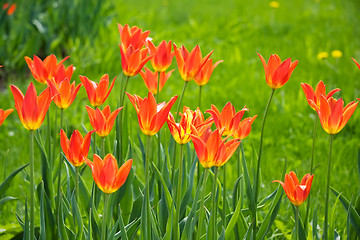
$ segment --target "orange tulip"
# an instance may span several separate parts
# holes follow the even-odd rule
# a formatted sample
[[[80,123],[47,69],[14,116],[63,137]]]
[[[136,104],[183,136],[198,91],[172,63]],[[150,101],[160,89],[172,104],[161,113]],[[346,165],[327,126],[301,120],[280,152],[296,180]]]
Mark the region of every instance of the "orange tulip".
[[[322,95],[326,97],[326,99],[328,99],[333,96],[333,94],[341,90],[338,88],[331,90],[327,95],[326,92],[325,86],[324,84],[322,80],[317,84],[315,91],[315,93],[311,85],[305,83],[301,83],[301,86],[304,92],[308,102],[311,108],[315,110],[315,107],[311,105],[315,103],[319,108],[320,105],[320,95]]]
[[[135,49],[131,44],[125,51],[120,45],[121,60],[123,72],[126,76],[134,76],[138,74],[146,63],[152,58],[152,55],[148,55],[149,52],[147,48],[139,49]]]
[[[344,109],[344,102],[341,98],[337,100],[332,97],[326,99],[325,95],[320,95],[320,106],[316,105],[312,100],[309,100],[311,105],[314,107],[317,112],[322,126],[325,131],[330,134],[335,134],[341,131],[348,121],[354,112],[359,102],[351,101]]]
[[[15,4],[11,4],[11,5],[8,3],[4,3],[2,7],[4,11],[5,10],[7,9],[7,15],[13,15],[14,11],[15,12],[17,5]]]
[[[158,80],[159,78],[159,74],[158,72],[154,72],[154,74],[152,71],[145,67],[145,73],[144,71],[140,71],[140,75],[141,75],[144,82],[149,91],[153,93],[153,94],[157,94],[157,89],[158,81],[160,81],[159,87],[159,91],[161,91],[164,85],[168,79],[171,75],[174,70],[169,71],[168,73],[162,72],[160,72],[160,80]]]
[[[108,74],[104,74],[101,78],[98,85],[95,81],[90,80],[85,76],[79,76],[82,83],[85,88],[90,102],[93,107],[97,107],[103,104],[109,95],[114,85],[116,77],[113,80],[109,88],[109,78]]]
[[[4,121],[8,116],[10,114],[14,111],[13,109],[9,109],[4,111],[3,109],[0,109],[0,126],[2,125]]]
[[[353,57],[352,59],[355,63],[360,70],[360,65]]]
[[[245,111],[249,111],[248,110],[245,106],[243,109],[236,113],[235,108],[229,101],[223,108],[221,114],[220,111],[213,105],[211,105],[211,109],[206,111],[206,112],[210,113],[213,118],[215,124],[218,129],[220,129],[224,128],[223,135],[224,136],[228,136],[233,134],[240,123]]]
[[[197,45],[196,45],[189,54],[188,50],[183,46],[182,46],[178,49],[175,44],[173,44],[177,63],[180,74],[184,81],[190,81],[194,79],[194,78],[198,73],[201,69],[212,53],[213,51],[211,52],[203,58],[202,57],[201,51],[199,46]]]
[[[37,93],[35,87],[32,82],[29,85],[25,97],[22,93],[16,86],[12,85],[10,86],[14,99],[15,103],[15,107],[18,113],[20,120],[25,128],[29,130],[34,130],[38,129],[41,125],[44,119],[49,107],[52,100],[51,95],[50,89],[48,86],[37,98]]]
[[[261,60],[265,71],[266,81],[269,87],[273,89],[277,89],[283,86],[289,79],[293,71],[297,65],[298,64],[298,60],[291,62],[291,58],[289,58],[282,62],[279,56],[275,54],[272,54],[269,59],[268,63],[267,64],[265,60],[258,52],[258,56],[259,56]]]
[[[127,160],[118,170],[118,165],[115,157],[111,154],[106,155],[103,160],[98,155],[94,154],[93,157],[93,162],[84,157],[84,159],[87,165],[91,168],[92,172],[93,178],[98,187],[105,193],[109,194],[114,192],[118,190],[125,182],[130,172],[132,164],[132,159]]]
[[[250,134],[251,130],[251,126],[254,121],[257,117],[257,115],[254,115],[256,116],[246,118],[237,124],[238,123],[234,123],[234,126],[236,126],[233,135],[233,137],[238,139],[242,140],[248,136]]]
[[[310,173],[306,174],[302,179],[300,183],[296,175],[293,171],[289,171],[291,172],[289,174],[285,174],[285,178],[284,182],[278,180],[274,180],[273,182],[277,182],[281,184],[284,190],[290,201],[293,205],[298,207],[299,206],[305,201],[308,196],[310,192],[311,186],[313,179],[313,175],[310,175]]]
[[[205,120],[203,114],[200,109],[199,106],[193,113],[193,118],[192,124],[195,128],[197,132],[198,135],[202,135],[205,130],[212,125],[213,121],[213,119],[214,118],[210,117]]]
[[[172,97],[168,103],[164,102],[157,104],[155,98],[151,92],[148,93],[148,97],[143,99],[136,95],[132,95],[126,92],[127,96],[134,107],[137,113],[140,128],[145,135],[151,136],[155,134],[159,131],[166,121],[170,110],[177,98],[177,96]]]
[[[151,60],[151,63],[155,71],[159,72],[163,72],[167,70],[171,64],[173,58],[175,54],[174,52],[171,52],[172,48],[172,41],[169,41],[167,44],[165,40],[160,43],[158,47],[154,47],[156,46],[150,41],[146,41],[150,52],[153,57]]]
[[[196,153],[200,162],[204,168],[209,168],[214,166],[219,167],[225,164],[231,157],[236,150],[240,142],[238,139],[233,139],[226,142],[227,138],[222,139],[221,135],[223,130],[216,129],[213,133],[210,128],[207,128],[201,136],[197,133],[195,128],[193,128],[193,134],[190,135],[193,142]]]
[[[92,126],[96,131],[96,132],[100,137],[104,137],[108,135],[113,127],[114,123],[115,120],[118,114],[123,107],[119,108],[115,110],[111,113],[110,107],[107,105],[102,111],[98,108],[95,109],[95,110],[88,106],[86,106],[87,111],[89,116],[90,122]]]
[[[41,83],[46,84],[47,80],[51,79],[55,75],[59,68],[68,57],[66,57],[58,63],[57,60],[56,56],[52,54],[44,59],[44,61],[43,61],[38,57],[34,55],[34,59],[28,58],[30,57],[25,57],[25,60],[34,78]]]
[[[78,130],[74,130],[73,134],[71,135],[70,139],[68,139],[65,132],[61,128],[60,135],[60,144],[63,151],[65,155],[68,160],[73,166],[77,167],[81,166],[84,162],[84,158],[82,157],[87,157],[88,155],[89,150],[91,141],[91,134],[96,130],[93,130],[87,133],[83,138],[81,134]]]
[[[141,49],[145,44],[148,37],[150,33],[150,31],[144,31],[144,33],[140,27],[134,26],[130,28],[128,24],[127,23],[124,27],[120,24],[118,24],[118,28],[121,40],[121,43],[120,48],[122,48],[124,52],[125,51],[127,50],[130,45],[134,49]]]
[[[205,63],[204,65],[198,73],[194,78],[195,83],[199,86],[202,86],[208,83],[210,79],[212,73],[215,68],[219,63],[223,62],[223,60],[217,61],[213,66],[213,60],[209,58]]]
[[[169,113],[167,121],[168,126],[171,133],[175,141],[180,144],[185,144],[191,140],[190,136],[191,132],[191,125],[194,119],[193,112],[189,108],[185,107],[184,108],[183,114],[181,114],[181,118],[180,123],[176,123],[174,118],[172,114],[170,113]]]

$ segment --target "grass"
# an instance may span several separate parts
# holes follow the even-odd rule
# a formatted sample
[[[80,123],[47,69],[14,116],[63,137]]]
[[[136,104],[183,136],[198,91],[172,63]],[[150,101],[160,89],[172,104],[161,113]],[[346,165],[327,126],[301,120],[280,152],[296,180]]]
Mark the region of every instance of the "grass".
[[[63,37],[55,49],[45,48],[47,53],[55,52],[59,54],[63,51],[72,57],[66,62],[77,67],[73,79],[79,82],[77,75],[85,75],[96,81],[106,72],[113,78],[121,73],[121,63],[118,45],[119,37],[116,23],[134,25],[151,31],[150,35],[156,44],[163,40],[171,40],[178,46],[185,45],[189,50],[199,43],[203,56],[214,49],[212,57],[215,61],[224,60],[215,70],[209,84],[203,88],[202,111],[214,104],[220,109],[230,100],[238,111],[245,105],[251,110],[248,116],[259,115],[253,126],[252,134],[245,141],[245,150],[251,167],[250,174],[254,176],[255,162],[253,148],[258,151],[261,122],[265,105],[271,90],[266,86],[263,67],[256,53],[261,53],[267,60],[271,53],[276,53],[283,59],[290,57],[293,61],[297,59],[299,63],[290,80],[282,89],[276,91],[266,124],[259,200],[271,193],[278,185],[270,183],[275,179],[284,179],[281,174],[285,159],[287,159],[287,171],[294,170],[300,177],[309,171],[314,113],[308,105],[300,86],[301,81],[314,85],[320,80],[324,80],[328,90],[338,87],[342,89],[335,97],[343,97],[345,104],[360,96],[360,72],[350,58],[360,59],[360,29],[356,26],[360,19],[356,10],[360,8],[358,1],[314,1],[310,0],[298,1],[279,1],[279,8],[271,8],[268,1],[202,1],[131,0],[114,2],[106,11],[100,11],[95,33],[89,33],[91,40],[82,32],[81,36]],[[355,198],[359,191],[357,165],[357,150],[360,133],[358,126],[360,122],[358,109],[345,128],[334,139],[333,164],[331,185],[350,199]],[[16,113],[12,113],[1,128],[0,134],[2,149],[0,153],[1,165],[6,164],[0,176],[4,176],[18,167],[28,162],[27,136],[21,125]],[[323,204],[325,196],[326,163],[328,151],[328,135],[318,126],[315,160],[316,169],[312,190],[313,197],[319,192],[319,207],[318,214],[323,215]],[[18,176],[7,194],[19,198],[19,201],[8,203],[8,207],[0,207],[0,226],[9,223],[16,223],[15,210],[21,213],[28,189],[28,177],[26,171]],[[81,90],[75,102],[65,114],[68,128],[81,128],[78,122],[88,122],[84,104],[88,104],[84,89]],[[7,74],[6,84],[17,84],[23,91],[30,80],[29,70],[19,64],[13,67],[19,69]],[[180,95],[183,82],[176,71],[166,84],[160,99],[168,101],[172,95]],[[198,87],[191,81],[184,96],[184,104],[193,109],[197,107]],[[144,96],[147,91],[140,76],[131,79],[128,88],[129,92]],[[278,217],[287,231],[294,225],[288,220],[292,214],[289,202],[285,202]],[[346,212],[339,203],[336,210],[336,228],[344,235]],[[7,86],[0,95],[1,107],[6,109],[14,106],[12,97]],[[114,109],[118,97],[120,76],[116,85],[107,103]],[[135,113],[128,102],[128,111],[134,121],[131,130],[136,140],[137,125]],[[330,55],[326,60],[317,60],[317,53],[327,51]],[[337,59],[331,57],[331,52],[338,48],[344,55]],[[39,54],[39,48],[27,49],[26,55]],[[83,30],[83,26],[79,24],[71,29]],[[230,178],[234,179],[236,174],[228,170]],[[235,167],[235,158],[227,164]],[[335,197],[331,195],[330,202],[335,202]],[[21,14],[20,8],[13,17]],[[0,59],[5,62],[11,62],[11,59]],[[176,68],[175,59],[172,68]],[[7,71],[6,67],[0,71]]]

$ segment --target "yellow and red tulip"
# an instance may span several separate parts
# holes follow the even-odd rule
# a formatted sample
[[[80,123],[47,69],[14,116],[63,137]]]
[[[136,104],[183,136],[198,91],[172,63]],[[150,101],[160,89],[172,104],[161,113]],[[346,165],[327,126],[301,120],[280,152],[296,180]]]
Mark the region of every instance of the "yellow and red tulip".
[[[289,171],[291,172],[289,174],[285,174],[285,178],[284,182],[278,180],[274,180],[273,182],[277,182],[281,184],[287,196],[292,204],[297,207],[303,204],[310,192],[313,179],[313,175],[310,175],[310,173],[306,174],[302,179],[300,183],[296,175],[293,171]]]
[[[140,128],[145,135],[151,136],[155,134],[159,131],[166,121],[170,110],[177,98],[177,96],[172,97],[168,103],[164,102],[157,104],[155,98],[151,92],[148,93],[148,97],[143,99],[136,95],[132,95],[126,92],[127,96],[134,107],[137,113]]]
[[[59,68],[68,57],[66,57],[58,63],[56,56],[52,54],[51,55],[46,57],[43,62],[38,56],[34,55],[33,60],[29,57],[25,57],[25,60],[34,78],[41,83],[46,84],[48,79],[49,80],[54,77]]]
[[[322,126],[325,131],[330,134],[335,134],[339,132],[343,129],[354,112],[358,104],[358,102],[353,101],[348,104],[344,107],[344,102],[341,98],[337,100],[332,97],[327,99],[324,95],[320,95],[320,104],[319,106],[310,100],[310,104],[314,107],[317,112]]]
[[[123,26],[120,24],[118,24],[118,28],[120,36],[121,44],[120,43],[120,48],[122,48],[124,52],[127,50],[130,45],[134,49],[141,49],[146,43],[146,41],[150,33],[150,31],[144,31],[144,33],[140,27],[134,26],[130,28],[128,24],[127,24]]]
[[[212,73],[215,68],[219,63],[223,62],[223,60],[218,61],[214,64],[213,65],[213,60],[209,58],[205,63],[201,69],[198,73],[194,78],[195,83],[199,86],[202,86],[208,83],[210,79]]]
[[[95,110],[88,106],[86,106],[86,109],[88,113],[91,125],[95,129],[97,134],[101,137],[104,137],[108,135],[112,129],[114,124],[114,122],[118,114],[123,107],[121,107],[111,112],[109,105],[107,105],[102,111],[98,108],[95,109]]]
[[[0,109],[0,126],[2,125],[4,121],[9,115],[10,114],[14,111],[13,109],[9,109],[4,111],[3,109]]]
[[[165,40],[160,43],[158,47],[154,47],[156,46],[150,41],[147,42],[148,47],[150,52],[153,56],[151,59],[151,64],[155,71],[159,72],[163,72],[167,70],[171,64],[173,58],[175,54],[174,52],[171,52],[172,48],[172,41],[169,41],[167,44]]]
[[[130,172],[132,164],[132,159],[127,160],[118,170],[118,165],[115,157],[111,154],[106,155],[103,160],[98,155],[94,154],[92,163],[88,158],[84,158],[87,165],[91,168],[92,172],[93,178],[98,187],[105,193],[109,194],[114,192],[118,190],[125,182]]]
[[[114,85],[116,77],[113,80],[109,88],[109,78],[108,74],[104,74],[101,78],[99,82],[100,83],[93,82],[95,81],[90,80],[85,76],[79,76],[82,83],[85,88],[90,102],[93,107],[97,107],[103,104],[109,95]]]
[[[279,56],[275,54],[272,54],[269,59],[267,64],[264,58],[258,53],[258,55],[260,58],[263,65],[265,71],[266,81],[269,87],[273,89],[277,89],[283,86],[289,79],[293,71],[297,65],[298,64],[298,60],[291,62],[291,58],[286,59],[282,62]]]
[[[184,110],[181,116],[180,123],[176,123],[174,118],[172,114],[170,112],[168,116],[167,122],[170,132],[172,135],[175,141],[180,144],[185,144],[191,140],[190,133],[191,135],[191,126],[193,122],[194,118],[193,112],[188,108],[184,106]]]
[[[194,79],[194,78],[198,73],[201,69],[212,53],[213,51],[211,52],[203,58],[202,57],[201,51],[199,46],[197,45],[194,47],[190,53],[189,52],[184,46],[179,47],[181,48],[177,48],[175,44],[173,44],[178,68],[181,76],[184,81],[190,81]]]
[[[91,134],[95,131],[93,130],[89,132],[88,132],[83,138],[81,134],[78,130],[74,130],[73,134],[71,136],[69,140],[66,135],[66,134],[63,129],[61,129],[60,134],[60,144],[63,151],[65,155],[68,160],[73,166],[77,167],[81,166],[84,162],[84,157],[87,157],[88,155],[89,150],[91,141]]]
[[[159,86],[159,91],[161,91],[164,85],[168,79],[171,75],[174,70],[169,71],[168,73],[162,72],[155,72],[153,73],[152,71],[145,67],[145,71],[140,71],[140,75],[141,75],[144,82],[149,91],[153,93],[153,94],[157,94],[157,89],[158,81],[160,81]],[[160,74],[160,78],[159,76]]]
[[[35,87],[31,81],[28,87],[25,96],[22,93],[16,86],[12,85],[10,86],[14,99],[15,103],[15,107],[18,113],[20,120],[25,128],[29,130],[36,130],[41,126],[49,107],[52,100],[51,95],[50,89],[48,86],[38,97]]]
[[[217,129],[212,132],[210,128],[208,128],[204,131],[202,135],[200,135],[197,133],[195,128],[193,128],[193,134],[190,135],[194,145],[195,150],[197,154],[199,161],[204,168],[209,168],[214,166],[219,167],[225,164],[231,157],[236,150],[240,142],[238,139],[233,139],[226,142],[227,138],[222,139],[222,130]]]
[[[309,104],[311,108],[315,110],[315,107],[311,105],[315,103],[319,108],[320,105],[320,95],[326,96],[324,97],[327,99],[328,99],[333,96],[333,94],[341,90],[338,88],[331,90],[327,95],[326,92],[325,85],[321,79],[317,85],[315,91],[313,89],[311,85],[305,83],[301,83],[301,86],[303,90]]]

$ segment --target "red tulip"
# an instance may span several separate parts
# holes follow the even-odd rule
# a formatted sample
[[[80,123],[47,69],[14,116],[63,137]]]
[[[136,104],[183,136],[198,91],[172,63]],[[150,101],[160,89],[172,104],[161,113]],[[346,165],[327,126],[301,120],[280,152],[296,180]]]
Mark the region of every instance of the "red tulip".
[[[140,49],[136,49],[131,45],[126,49],[124,50],[120,45],[121,61],[123,72],[126,76],[134,76],[138,74],[144,66],[152,57],[152,55],[148,55],[149,52],[147,48]]]
[[[275,54],[272,54],[269,59],[268,63],[267,64],[265,60],[258,52],[258,56],[259,56],[261,60],[265,71],[266,81],[269,87],[274,88],[272,89],[277,89],[283,86],[289,79],[293,71],[297,65],[298,64],[298,60],[291,62],[291,59],[289,58],[282,62],[279,56]]]
[[[107,105],[102,111],[98,108],[95,109],[95,110],[88,106],[86,106],[87,111],[89,116],[90,122],[92,126],[96,131],[96,132],[100,137],[104,137],[108,135],[113,127],[114,123],[115,120],[118,114],[123,107],[119,108],[115,110],[111,113],[110,107]]]
[[[300,183],[296,175],[293,171],[289,171],[291,172],[289,174],[285,174],[285,181],[283,182],[278,180],[274,180],[273,182],[277,182],[281,184],[284,189],[284,190],[290,201],[293,205],[298,206],[302,205],[308,196],[310,192],[312,182],[313,178],[313,175],[307,174],[303,177]]]
[[[355,63],[360,70],[360,65],[353,57],[352,59]]]
[[[202,86],[208,83],[210,79],[212,73],[215,68],[219,63],[223,62],[223,60],[217,61],[213,66],[213,60],[209,58],[205,63],[204,65],[198,73],[194,78],[195,83],[199,86]]]
[[[317,85],[315,91],[313,89],[310,85],[305,83],[301,83],[301,86],[304,92],[308,102],[311,108],[315,110],[315,107],[311,105],[315,103],[319,108],[320,105],[320,95],[322,95],[326,97],[326,99],[328,99],[333,96],[333,94],[341,90],[338,88],[332,90],[327,94],[326,95],[325,85],[321,79]]]
[[[161,91],[164,85],[168,79],[171,75],[174,70],[169,71],[168,73],[162,72],[158,73],[157,71],[153,73],[152,71],[145,67],[145,73],[144,71],[140,71],[140,75],[141,75],[144,82],[149,91],[154,94],[157,94],[157,89],[158,81],[160,81],[159,87],[159,91]],[[159,80],[159,76],[160,74],[160,78]]]
[[[173,58],[175,54],[174,52],[171,52],[172,48],[172,43],[170,40],[167,44],[165,40],[160,43],[158,47],[154,47],[156,46],[150,41],[147,42],[148,47],[150,52],[153,56],[151,60],[152,67],[153,67],[155,71],[159,72],[163,72],[167,70],[171,64]]]
[[[130,172],[132,164],[132,159],[126,161],[118,170],[118,165],[116,160],[114,156],[110,154],[106,155],[103,160],[95,153],[93,157],[93,162],[84,157],[84,159],[87,165],[91,168],[92,172],[93,178],[98,187],[105,193],[109,194],[114,192],[118,190],[125,182]]]
[[[9,109],[4,111],[3,109],[0,109],[0,126],[2,125],[4,121],[8,116],[10,114],[14,111],[13,109]]]
[[[144,31],[144,33],[140,27],[134,26],[130,28],[129,25],[122,26],[121,24],[118,24],[118,28],[121,40],[120,48],[122,48],[124,52],[130,47],[128,46],[132,46],[133,49],[140,49],[146,44],[146,40],[148,37],[150,33],[150,31]]]

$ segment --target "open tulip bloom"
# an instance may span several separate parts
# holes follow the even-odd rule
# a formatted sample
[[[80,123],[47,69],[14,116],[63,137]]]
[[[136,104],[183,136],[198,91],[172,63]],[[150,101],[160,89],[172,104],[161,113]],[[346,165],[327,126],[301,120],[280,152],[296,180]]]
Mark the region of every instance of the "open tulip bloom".
[[[269,87],[273,89],[277,89],[282,87],[289,79],[293,71],[297,65],[298,64],[298,60],[291,62],[291,59],[289,58],[282,62],[279,56],[275,54],[272,54],[269,59],[267,64],[264,58],[258,53],[258,55],[260,58],[263,65],[265,71],[266,81]]]
[[[144,31],[143,33],[142,29],[136,26],[131,27],[127,24],[123,26],[120,24],[118,24],[118,28],[120,36],[121,41],[120,48],[121,48],[125,51],[127,50],[130,45],[134,49],[141,49],[146,43],[146,41],[150,33],[150,31]]]
[[[175,54],[174,52],[171,52],[172,48],[172,41],[169,41],[167,44],[165,40],[160,43],[158,47],[154,47],[156,46],[150,41],[147,41],[147,45],[152,56],[151,60],[151,64],[155,71],[159,72],[163,72],[167,70],[171,64],[173,58]]]
[[[9,109],[4,111],[3,109],[0,109],[0,126],[1,126],[6,118],[14,111],[13,109]]]
[[[172,70],[167,73],[163,71],[159,73],[160,72],[154,72],[154,73],[146,67],[145,66],[145,71],[140,71],[140,74],[147,88],[151,93],[156,94],[157,94],[158,89],[158,83],[159,85],[159,93],[163,88],[163,87],[168,79],[171,75],[174,70]]]
[[[301,86],[303,90],[309,104],[311,108],[315,110],[315,107],[313,106],[314,102],[319,108],[320,106],[320,99],[321,99],[320,95],[326,96],[324,97],[327,99],[328,99],[333,96],[333,94],[341,90],[338,88],[331,90],[327,95],[326,92],[325,85],[321,79],[317,85],[315,91],[313,90],[312,86],[306,83],[301,83]]]
[[[86,106],[86,109],[88,113],[91,125],[95,129],[97,134],[101,137],[105,137],[108,136],[112,128],[113,128],[114,122],[118,114],[123,107],[116,109],[112,112],[111,111],[109,106],[107,105],[102,111],[98,108],[95,109],[95,110],[88,106]]]
[[[164,102],[157,104],[153,94],[149,91],[148,97],[143,99],[137,95],[133,95],[126,93],[130,101],[134,107],[137,113],[140,128],[144,134],[150,136],[155,135],[159,131],[166,121],[170,110],[177,98],[177,96],[172,97],[168,103]]]
[[[209,82],[211,76],[213,71],[217,66],[220,63],[224,61],[222,60],[220,60],[213,64],[213,60],[209,58],[210,59],[207,59],[205,63],[198,73],[195,75],[194,79],[195,83],[199,86],[203,86]]]
[[[136,49],[131,45],[126,49],[124,50],[119,44],[121,56],[121,63],[124,75],[128,76],[129,77],[137,75],[148,61],[153,57],[153,55],[149,55],[149,50],[146,48],[140,49]]]

